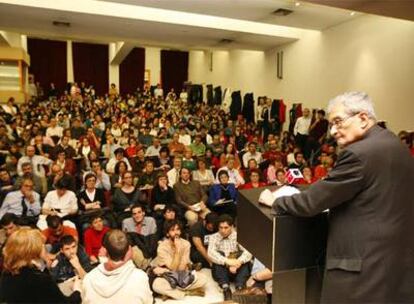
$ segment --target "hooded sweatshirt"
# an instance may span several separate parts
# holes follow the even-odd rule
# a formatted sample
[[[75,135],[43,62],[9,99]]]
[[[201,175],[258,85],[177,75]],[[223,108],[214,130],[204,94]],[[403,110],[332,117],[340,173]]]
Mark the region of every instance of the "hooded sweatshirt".
[[[107,303],[140,304],[153,304],[153,297],[149,285],[147,274],[141,270],[136,268],[131,260],[130,260],[120,267],[113,270],[107,270],[103,264],[101,264],[86,275],[83,281],[83,303],[98,303],[103,304]]]

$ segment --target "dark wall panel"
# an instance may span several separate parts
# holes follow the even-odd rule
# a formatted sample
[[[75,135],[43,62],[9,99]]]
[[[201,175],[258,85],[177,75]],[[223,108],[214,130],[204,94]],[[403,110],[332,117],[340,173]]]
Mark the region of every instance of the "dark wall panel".
[[[84,81],[88,85],[92,84],[94,87],[97,94],[102,95],[106,94],[109,90],[109,52],[108,45],[81,43],[73,42],[73,54],[74,76],[75,81],[79,84]]]
[[[28,71],[35,76],[35,81],[40,83],[43,88],[46,95],[50,86],[50,83],[53,82],[60,93],[62,93],[67,81],[67,47],[65,41],[45,40],[44,39],[28,38],[27,45],[31,63]]]
[[[144,84],[145,62],[145,48],[134,48],[121,63],[119,69],[120,86],[120,90],[122,95],[135,92],[138,87],[142,89]]]
[[[180,93],[184,82],[188,80],[188,65],[189,53],[187,52],[178,51],[162,50],[161,53],[161,72],[162,86],[164,90],[165,95],[169,92],[171,88],[175,89],[177,96]]]

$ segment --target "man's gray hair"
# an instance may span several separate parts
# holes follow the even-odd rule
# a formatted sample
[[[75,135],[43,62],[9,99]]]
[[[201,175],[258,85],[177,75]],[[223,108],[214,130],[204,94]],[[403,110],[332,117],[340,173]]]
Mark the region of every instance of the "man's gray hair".
[[[354,115],[358,113],[363,112],[367,113],[368,117],[371,119],[376,120],[376,117],[372,101],[368,94],[364,92],[347,92],[340,95],[330,100],[328,106],[327,110],[328,114],[331,112],[333,107],[339,104],[341,104],[345,107],[345,111],[350,115]]]

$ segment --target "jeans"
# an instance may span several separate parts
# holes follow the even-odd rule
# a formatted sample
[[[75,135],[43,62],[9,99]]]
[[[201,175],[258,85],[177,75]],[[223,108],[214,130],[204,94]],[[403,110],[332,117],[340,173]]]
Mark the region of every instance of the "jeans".
[[[227,267],[223,265],[213,264],[212,269],[212,275],[215,281],[221,286],[228,283],[229,285],[230,281],[234,281],[236,288],[244,288],[247,281],[250,275],[250,262],[244,264],[238,269],[236,274],[232,274]]]

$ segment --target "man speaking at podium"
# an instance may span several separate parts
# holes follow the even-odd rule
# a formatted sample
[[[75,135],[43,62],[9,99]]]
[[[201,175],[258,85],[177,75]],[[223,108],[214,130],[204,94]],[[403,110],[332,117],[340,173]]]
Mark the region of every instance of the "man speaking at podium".
[[[301,193],[279,198],[274,202],[273,207],[276,213],[285,212],[298,216],[313,216],[329,208],[329,227],[326,262],[321,303],[414,303],[414,161],[406,147],[402,145],[398,138],[390,132],[376,125],[376,119],[371,99],[364,93],[350,92],[336,97],[329,102],[328,109],[331,134],[342,149],[336,165],[325,179],[316,183]]]

